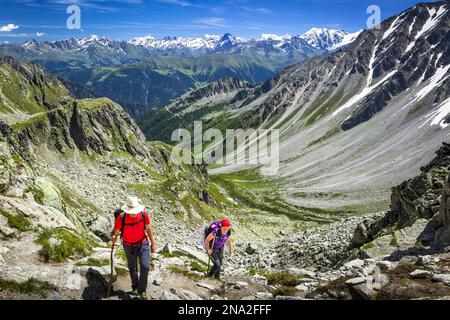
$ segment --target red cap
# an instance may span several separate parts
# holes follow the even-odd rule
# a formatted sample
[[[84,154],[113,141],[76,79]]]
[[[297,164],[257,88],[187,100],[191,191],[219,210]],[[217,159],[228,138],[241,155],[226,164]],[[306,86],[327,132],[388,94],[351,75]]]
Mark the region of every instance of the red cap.
[[[224,227],[230,227],[231,225],[229,220],[225,218],[225,220],[224,218],[221,222],[221,226]]]

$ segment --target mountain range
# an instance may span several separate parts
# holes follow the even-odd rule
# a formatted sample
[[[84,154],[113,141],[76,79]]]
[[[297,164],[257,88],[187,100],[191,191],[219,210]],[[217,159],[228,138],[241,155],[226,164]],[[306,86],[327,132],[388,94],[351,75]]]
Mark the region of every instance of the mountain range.
[[[231,76],[256,84],[264,81],[286,67],[307,58],[333,50],[350,43],[358,33],[352,34],[339,30],[313,28],[305,34],[298,36],[280,36],[265,34],[259,39],[245,39],[228,34],[221,35],[207,35],[203,38],[187,38],[169,37],[158,39],[148,36],[125,41],[113,40],[103,37],[91,36],[84,38],[38,42],[34,39],[18,45],[0,45],[0,55],[13,57],[34,63],[41,64],[49,71],[77,86],[77,92],[87,92],[78,88],[81,85],[101,96],[106,96],[123,105],[132,116],[139,117],[146,113],[152,108],[161,106],[189,91],[200,87],[226,76]]]
[[[82,38],[73,38],[66,40],[49,41],[39,42],[33,39],[18,45],[3,45],[3,49],[12,48],[23,51],[29,56],[36,54],[44,55],[52,52],[92,54],[96,51],[108,50],[115,55],[116,59],[122,59],[127,63],[125,56],[134,57],[142,53],[160,56],[196,56],[214,53],[219,54],[242,53],[248,50],[253,50],[262,55],[266,55],[275,52],[282,52],[286,54],[291,54],[295,51],[304,50],[319,50],[324,52],[334,50],[353,41],[360,32],[350,33],[341,30],[322,28],[312,28],[303,34],[294,36],[288,35],[281,36],[270,34],[264,34],[258,39],[247,39],[229,34],[217,35],[206,35],[202,38],[165,37],[161,39],[157,39],[151,36],[138,37],[128,41],[115,40],[95,35]],[[101,59],[92,63],[101,63]],[[145,49],[143,53],[137,49]]]

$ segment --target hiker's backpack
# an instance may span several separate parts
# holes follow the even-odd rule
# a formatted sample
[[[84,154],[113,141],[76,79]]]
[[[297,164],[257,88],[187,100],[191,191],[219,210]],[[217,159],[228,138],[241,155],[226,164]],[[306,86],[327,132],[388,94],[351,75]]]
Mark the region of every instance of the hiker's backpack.
[[[116,209],[114,212],[114,217],[115,221],[120,215],[121,219],[121,225],[120,238],[122,239],[125,225],[129,226],[130,225],[134,225],[140,223],[141,223],[142,220],[137,221],[137,222],[125,224],[125,212],[120,209]],[[142,215],[142,219],[144,220],[143,226],[144,230],[144,233],[146,229],[145,220],[145,211],[140,213]]]
[[[214,238],[216,238],[220,235],[221,223],[219,222],[214,222],[207,226],[206,226],[202,235],[201,240],[201,246],[204,247],[205,247],[205,240],[210,233],[217,229],[217,231]],[[231,230],[228,230],[228,236],[232,235],[231,234]],[[214,239],[210,241],[210,248],[212,244],[211,242],[215,240]]]
[[[201,236],[200,242],[202,247],[206,249],[205,245],[205,241],[208,235],[214,230],[218,227],[220,226],[220,222],[212,222],[211,224],[205,227]]]

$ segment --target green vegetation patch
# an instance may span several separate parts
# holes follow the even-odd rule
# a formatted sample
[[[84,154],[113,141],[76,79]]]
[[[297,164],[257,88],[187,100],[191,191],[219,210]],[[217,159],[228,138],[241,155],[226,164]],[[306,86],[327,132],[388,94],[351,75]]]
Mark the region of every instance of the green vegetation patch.
[[[82,236],[74,234],[74,233],[66,229],[60,228],[54,228],[50,229],[44,229],[35,242],[41,245],[42,247],[38,253],[44,258],[46,262],[62,262],[75,255],[81,257],[87,256],[92,252],[92,248],[95,244],[90,240]]]
[[[362,247],[363,250],[367,250],[372,248],[376,246],[375,245],[373,242],[369,242],[369,243],[364,244]]]
[[[127,274],[128,273],[128,269],[118,266],[114,267],[114,268],[118,276],[123,276]]]
[[[274,290],[273,295],[274,297],[279,296],[295,296],[298,292],[298,290],[293,287],[285,286],[280,286]]]
[[[308,148],[315,145],[323,142],[327,140],[333,136],[337,134],[341,131],[340,128],[335,128],[328,131],[321,137],[311,142],[306,148]]]
[[[328,210],[317,208],[310,208],[302,207],[291,204],[284,200],[280,188],[280,182],[275,179],[263,177],[259,174],[258,169],[254,169],[228,174],[218,174],[210,177],[212,181],[226,191],[230,197],[234,199],[242,206],[264,212],[271,215],[283,215],[294,221],[305,222],[316,225],[319,225],[342,219],[343,215],[341,210]]]
[[[166,258],[180,257],[181,255],[176,253],[164,252],[162,252],[161,255]]]
[[[288,272],[283,271],[281,272],[264,272],[262,275],[268,280],[268,284],[271,285],[279,285],[289,287],[294,287],[299,284],[299,279],[305,278],[304,277],[304,275],[295,275]]]
[[[312,105],[309,109],[310,112],[307,114],[311,114],[306,123],[307,126],[311,126],[313,124],[323,116],[327,114],[344,98],[344,94],[343,90],[339,90],[336,94],[331,97],[328,101],[326,99],[329,95],[325,95],[317,101],[317,103]]]
[[[421,110],[425,105],[424,103],[419,103],[415,104],[413,108],[412,108],[408,111],[407,115],[412,115]]]
[[[191,261],[190,264],[191,270],[201,272],[206,272],[207,270],[206,266],[203,264],[197,261]]]
[[[109,259],[98,259],[89,257],[87,261],[82,262],[78,262],[74,265],[79,266],[95,266],[97,267],[108,266],[110,263]]]
[[[22,232],[24,232],[28,231],[32,229],[32,223],[26,218],[22,216],[18,215],[13,215],[5,211],[0,209],[0,214],[7,218],[9,226],[18,230]]]
[[[198,280],[203,279],[206,277],[204,275],[200,275],[194,272],[190,271],[185,267],[173,265],[169,265],[168,268],[171,272],[182,274],[184,276],[190,279],[195,281]]]
[[[389,273],[390,274],[398,276],[404,275],[408,275],[412,272],[416,270],[418,268],[416,265],[409,263],[402,263],[404,264],[399,264],[396,268],[392,269]]]
[[[398,242],[395,232],[392,232],[392,238],[389,244],[391,246],[396,246],[396,247],[398,246]]]
[[[0,291],[5,291],[16,292],[25,294],[36,293],[41,293],[44,291],[56,291],[58,287],[48,282],[39,280],[35,278],[31,277],[27,281],[23,282],[19,282],[11,280],[0,279]]]
[[[84,111],[93,111],[104,108],[105,106],[112,105],[113,103],[110,99],[106,98],[97,98],[95,99],[89,98],[87,99],[77,100],[77,103],[79,111],[83,112]]]

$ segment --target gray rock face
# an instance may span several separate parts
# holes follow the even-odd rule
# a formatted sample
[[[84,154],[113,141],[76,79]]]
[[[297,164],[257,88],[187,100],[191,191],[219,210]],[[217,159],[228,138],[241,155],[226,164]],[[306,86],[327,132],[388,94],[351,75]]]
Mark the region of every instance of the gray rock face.
[[[437,282],[441,282],[447,285],[450,285],[450,274],[436,274],[432,276],[432,280]]]
[[[362,284],[367,282],[367,278],[365,277],[358,277],[356,278],[350,279],[345,282],[347,285],[354,286]]]
[[[166,290],[167,291],[163,291],[160,297],[160,300],[181,300],[181,298],[177,295],[176,294]]]
[[[384,215],[376,218],[369,218],[363,221],[356,229],[353,236],[352,243],[353,247],[358,247],[373,240],[375,238],[385,234],[389,227],[402,228],[410,226],[418,219],[426,219],[430,222],[427,227],[417,240],[425,244],[433,242],[439,243],[449,241],[447,233],[449,213],[447,204],[448,200],[449,188],[444,186],[449,183],[447,182],[450,164],[450,144],[444,142],[441,147],[436,153],[436,157],[426,165],[420,168],[421,172],[419,175],[404,182],[397,186],[392,188],[391,199],[391,210]]]
[[[27,174],[31,174],[30,170],[23,164],[33,159],[29,151],[28,146],[25,141],[22,141],[19,136],[11,127],[1,120],[0,121],[0,194],[10,194],[12,197],[15,192],[22,197],[24,191],[27,187],[28,178]]]
[[[418,278],[426,278],[430,276],[431,274],[431,272],[427,270],[415,269],[417,270],[412,271],[409,275],[413,278],[417,279]]]
[[[450,174],[445,180],[443,189],[441,193],[441,197],[439,211],[439,221],[441,225],[436,232],[435,239],[436,242],[450,244],[450,186],[449,184]]]
[[[202,287],[200,288],[204,288],[210,291],[216,291],[218,288],[215,286],[205,282],[200,282],[196,284],[198,285],[196,286]]]
[[[233,282],[228,282],[227,285],[233,287],[235,289],[239,290],[244,289],[248,289],[248,283],[243,281],[231,281]]]
[[[192,248],[185,246],[179,246],[181,247],[176,247],[173,251],[173,253],[188,257],[190,257],[198,260],[206,264],[208,263],[208,256],[204,253],[193,248]]]
[[[376,292],[370,283],[362,283],[352,287],[352,288],[362,299],[367,300],[371,300],[373,296],[374,296]]]
[[[0,214],[0,235],[3,237],[8,238],[13,236],[16,234],[16,230],[12,228],[8,225],[8,219],[4,216]]]
[[[421,168],[421,173],[417,176],[404,182],[398,186],[392,188],[391,205],[391,213],[398,216],[397,221],[398,226],[405,226],[415,219],[420,218],[431,219],[439,210],[439,197],[443,190],[443,186],[447,176],[450,163],[450,145],[444,142],[442,146],[436,153],[437,156],[429,163]]]
[[[101,154],[107,154],[115,150],[119,150],[126,151],[135,156],[141,158],[145,158],[149,156],[150,152],[143,135],[133,120],[123,110],[119,105],[107,99],[102,98],[100,99],[88,99],[75,101],[64,106],[47,115],[47,117],[40,119],[36,124],[24,127],[20,133],[21,138],[27,140],[36,145],[46,142],[57,152],[64,152],[76,148],[91,155],[94,152]]]

